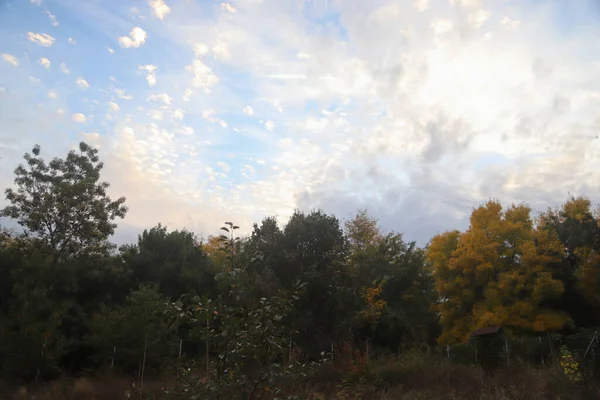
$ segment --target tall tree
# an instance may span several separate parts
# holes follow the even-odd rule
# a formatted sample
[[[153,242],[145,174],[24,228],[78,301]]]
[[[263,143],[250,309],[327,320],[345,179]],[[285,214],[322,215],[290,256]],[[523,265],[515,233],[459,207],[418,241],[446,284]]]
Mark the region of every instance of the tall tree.
[[[491,201],[474,210],[471,216],[470,228],[460,236],[450,233],[434,238],[427,255],[433,267],[438,291],[446,300],[439,304],[444,329],[439,342],[446,343],[459,342],[467,339],[471,330],[489,326],[501,325],[510,333],[542,332],[561,329],[569,319],[566,314],[547,306],[547,300],[559,298],[564,290],[564,284],[553,276],[554,268],[560,257],[562,246],[554,232],[533,227],[529,207],[522,205],[513,205],[504,211],[499,202]],[[452,244],[456,244],[456,248],[452,250]]]
[[[107,238],[113,234],[116,226],[112,221],[117,218],[123,218],[127,212],[124,196],[114,201],[107,195],[108,183],[99,181],[103,163],[98,160],[98,151],[81,141],[78,151],[70,151],[65,159],[55,158],[47,164],[40,155],[40,145],[33,146],[32,154],[26,153],[24,157],[27,164],[18,166],[15,170],[17,190],[6,189],[6,197],[10,204],[2,210],[1,215],[16,219],[25,228],[27,233],[37,238],[51,249],[53,262],[68,256],[75,256],[86,251],[101,252],[110,248]]]
[[[589,199],[582,197],[571,197],[564,204],[557,208],[548,210],[540,215],[538,223],[541,229],[556,232],[564,250],[561,254],[562,255],[560,264],[557,268],[557,275],[565,285],[565,292],[559,301],[555,302],[554,306],[569,313],[577,326],[585,327],[596,326],[600,321],[600,222],[598,211],[593,213]]]

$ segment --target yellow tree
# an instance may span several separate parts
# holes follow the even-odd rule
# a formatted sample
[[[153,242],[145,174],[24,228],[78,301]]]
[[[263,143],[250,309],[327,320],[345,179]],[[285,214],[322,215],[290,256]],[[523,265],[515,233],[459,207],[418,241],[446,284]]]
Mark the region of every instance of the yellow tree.
[[[524,205],[513,205],[503,211],[501,204],[495,201],[489,201],[472,212],[469,229],[465,233],[451,232],[434,237],[427,251],[427,260],[432,268],[437,290],[441,297],[439,307],[443,331],[439,340],[443,345],[467,340],[470,331],[484,327],[500,325],[509,333],[538,332],[560,329],[568,319],[565,314],[546,307],[544,301],[559,297],[564,290],[563,283],[552,276],[553,268],[561,259],[562,246],[555,232],[544,229],[536,229],[530,217],[530,208]]]
[[[207,241],[202,244],[202,248],[208,257],[211,262],[216,266],[225,270],[228,264],[228,255],[222,249],[222,242],[219,236],[209,236]]]
[[[385,300],[381,299],[383,289],[384,281],[380,281],[377,285],[374,281],[372,287],[363,287],[362,290],[361,297],[364,302],[364,308],[358,313],[367,326],[369,333],[366,344],[366,356],[369,360],[369,344],[370,338],[374,332],[385,307],[387,303]]]

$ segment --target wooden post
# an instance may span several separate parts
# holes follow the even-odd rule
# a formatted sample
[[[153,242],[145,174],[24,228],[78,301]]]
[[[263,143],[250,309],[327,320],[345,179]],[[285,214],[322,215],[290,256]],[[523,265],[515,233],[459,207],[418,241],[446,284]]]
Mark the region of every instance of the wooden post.
[[[552,344],[549,332],[547,330],[547,336],[549,344],[550,351],[551,355],[551,358],[553,361],[554,357],[553,351]]]
[[[144,345],[144,349],[142,365],[141,371],[140,384],[140,393],[142,392],[143,388],[144,379],[145,363],[146,359],[147,341],[147,334],[145,337]]]
[[[209,328],[209,315],[211,315],[207,313],[207,317],[206,326],[207,330],[206,347],[206,377],[208,381],[209,373],[209,342],[208,338]],[[208,313],[208,308],[207,311]]]
[[[182,339],[180,339],[180,343],[179,348],[178,358],[181,358],[182,350]]]
[[[46,345],[47,343],[47,338],[45,338],[41,353],[41,358],[43,359],[44,354]],[[39,365],[38,363],[38,368],[36,374],[35,380],[35,384],[37,387],[40,371]],[[40,361],[41,363],[41,360]]]
[[[334,363],[334,346],[332,342],[331,344],[331,362],[333,366]]]

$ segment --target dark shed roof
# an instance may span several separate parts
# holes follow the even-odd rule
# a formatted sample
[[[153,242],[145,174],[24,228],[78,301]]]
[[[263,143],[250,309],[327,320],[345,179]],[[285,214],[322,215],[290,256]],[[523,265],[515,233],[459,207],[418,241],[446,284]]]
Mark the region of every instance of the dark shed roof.
[[[481,336],[502,333],[502,328],[499,326],[495,326],[491,327],[488,327],[479,329],[472,332],[471,331],[470,337]]]

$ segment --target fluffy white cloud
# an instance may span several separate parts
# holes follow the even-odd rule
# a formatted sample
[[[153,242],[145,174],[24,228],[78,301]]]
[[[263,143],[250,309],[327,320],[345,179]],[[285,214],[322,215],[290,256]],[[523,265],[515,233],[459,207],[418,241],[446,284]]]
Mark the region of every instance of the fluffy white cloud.
[[[65,74],[70,74],[70,71],[67,66],[63,61],[61,64],[60,62],[60,70]]]
[[[118,112],[120,109],[119,105],[117,103],[113,102],[109,102],[108,104],[109,106],[109,110],[111,111]]]
[[[45,33],[40,34],[38,33],[28,32],[27,35],[28,40],[44,47],[50,47],[54,44],[55,38]]]
[[[68,43],[72,45],[76,45],[77,44],[76,40],[71,37],[68,38]]]
[[[47,69],[49,69],[51,67],[51,63],[49,59],[44,57],[39,60],[39,63]]]
[[[35,5],[40,6],[42,2],[42,0],[30,0],[30,3]]]
[[[2,55],[2,59],[8,63],[14,66],[18,66],[19,65],[19,61],[18,58],[12,55],[7,53],[3,53]]]
[[[186,70],[193,73],[192,85],[195,87],[203,88],[206,93],[210,93],[210,89],[219,82],[219,79],[210,67],[209,67],[200,60],[194,59],[191,65],[186,66]]]
[[[32,76],[30,76],[29,79],[32,84],[38,84],[42,81],[40,79]]]
[[[76,113],[72,114],[72,120],[77,123],[86,123],[87,119],[85,115],[81,113]]]
[[[135,27],[130,32],[129,36],[123,36],[118,38],[118,42],[121,47],[126,48],[138,48],[144,44],[147,38],[147,33],[143,29],[139,27]],[[109,48],[109,52],[113,49]]]
[[[149,64],[150,65],[138,66],[139,70],[143,70],[147,72],[146,79],[148,83],[149,86],[152,87],[156,85],[156,73],[157,67],[153,65]]]
[[[58,96],[58,94],[54,91],[49,91],[47,97],[50,99],[56,99]]]
[[[107,49],[110,54],[114,54],[114,49],[113,49],[109,47],[108,49],[107,47]]]
[[[80,89],[86,89],[90,87],[89,83],[84,79],[82,77],[78,77],[76,81],[75,81],[77,85]]]
[[[104,102],[117,101],[122,107],[120,118],[86,121],[90,131],[104,132],[96,140],[106,152],[101,154],[114,196],[125,195],[132,210],[125,223],[140,229],[161,220],[173,228],[190,227],[206,234],[219,227],[225,214],[246,229],[265,215],[277,214],[282,223],[294,209],[319,207],[343,217],[365,206],[390,229],[407,230],[406,237],[423,243],[437,231],[464,227],[472,207],[490,197],[529,202],[536,210],[563,200],[567,192],[592,194],[600,179],[600,141],[594,140],[598,127],[598,63],[588,56],[598,52],[597,27],[573,25],[567,37],[550,17],[558,6],[513,2],[510,9],[491,1],[354,1],[304,2],[302,14],[291,2],[256,0],[248,2],[229,1],[240,10],[233,15],[217,2],[214,11],[190,2],[181,14],[174,8],[164,25],[155,19],[156,51],[182,58],[194,54],[185,72],[170,64],[158,64],[167,97],[149,92],[120,71],[118,84],[136,97],[126,108],[120,102],[132,98],[123,90],[109,85]],[[97,113],[91,100],[78,111]],[[323,16],[336,15],[328,24],[319,24]],[[45,97],[49,89],[40,85],[36,89]],[[159,63],[150,59],[134,64]],[[305,29],[318,21],[316,30]]]
[[[171,9],[167,6],[163,0],[149,0],[148,3],[156,17],[162,20],[166,15],[170,13]]]

